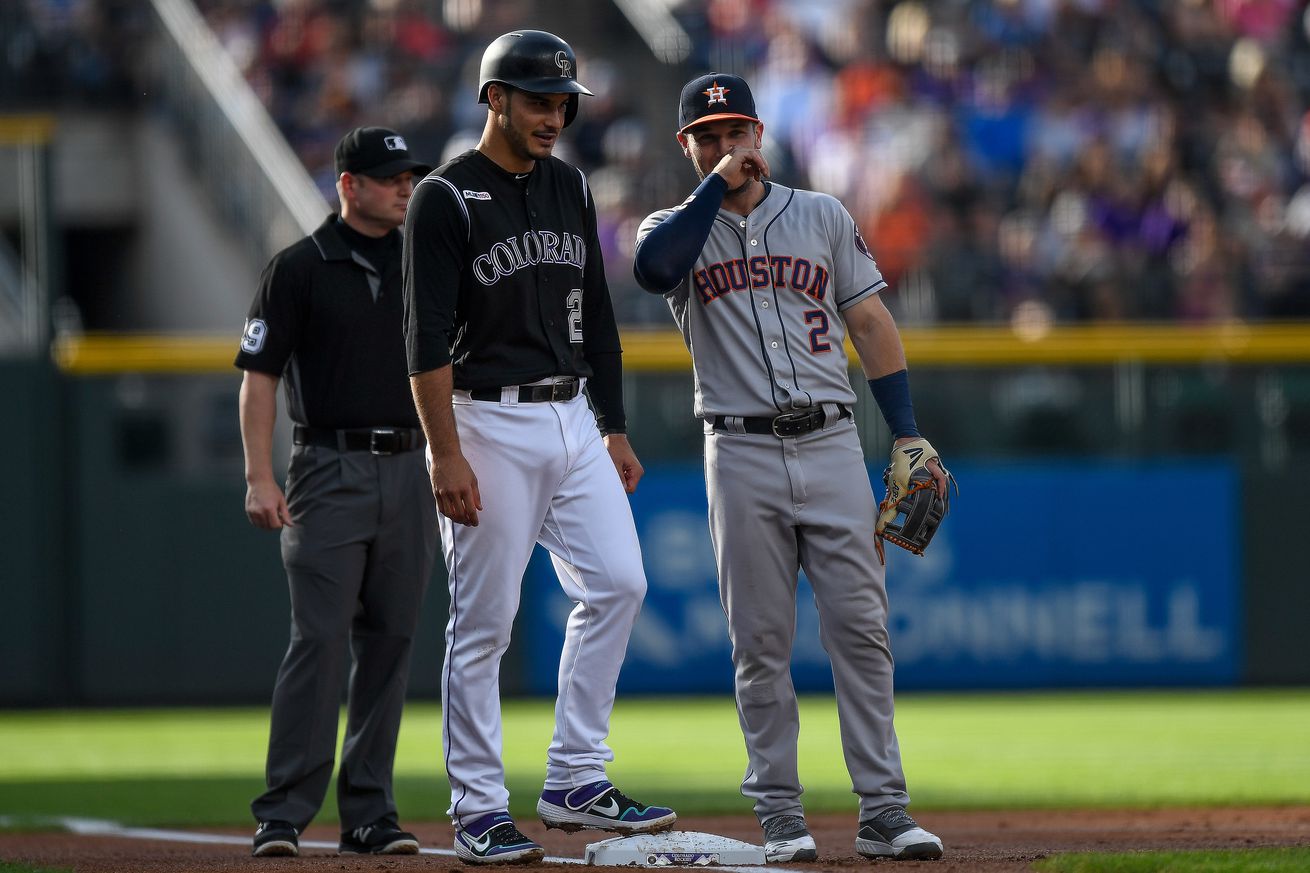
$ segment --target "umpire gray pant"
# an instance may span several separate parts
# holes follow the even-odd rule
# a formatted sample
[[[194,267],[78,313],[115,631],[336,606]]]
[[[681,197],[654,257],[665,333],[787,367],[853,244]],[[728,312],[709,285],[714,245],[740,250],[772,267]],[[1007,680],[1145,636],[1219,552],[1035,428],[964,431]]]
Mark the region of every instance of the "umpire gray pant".
[[[296,446],[288,473],[286,497],[295,526],[282,528],[281,547],[289,584],[292,611],[290,644],[281,664],[273,696],[265,791],[250,806],[257,821],[284,820],[302,830],[319,811],[332,775],[347,648],[352,660],[347,692],[347,723],[337,787],[340,822],[344,832],[396,813],[392,782],[396,744],[407,683],[412,642],[436,552],[438,534],[436,511],[422,450],[385,456],[316,446]]]

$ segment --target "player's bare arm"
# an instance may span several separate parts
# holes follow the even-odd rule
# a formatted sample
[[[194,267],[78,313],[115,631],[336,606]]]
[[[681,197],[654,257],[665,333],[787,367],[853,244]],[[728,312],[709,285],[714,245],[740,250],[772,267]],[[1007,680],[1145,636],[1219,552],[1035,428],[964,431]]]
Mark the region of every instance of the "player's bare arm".
[[[614,433],[603,436],[603,440],[627,493],[634,493],[640,480],[644,474],[644,468],[638,459],[625,434]]]
[[[842,312],[850,339],[860,359],[866,378],[878,378],[908,367],[901,338],[892,316],[879,295],[874,294]]]
[[[851,342],[859,356],[866,378],[876,379],[908,368],[901,338],[893,317],[877,293],[859,302],[842,313]],[[932,472],[938,493],[945,498],[947,485],[947,477],[940,464],[935,460],[928,462],[928,468]],[[902,437],[895,440],[896,445],[912,441],[915,437]]]
[[[244,452],[247,489],[245,500],[245,509],[249,520],[256,527],[267,530],[277,530],[284,526],[294,526],[284,495],[274,476],[271,460],[271,453],[276,412],[276,392],[279,380],[275,377],[255,371],[245,370],[239,395],[239,413]]]
[[[476,475],[462,453],[450,399],[452,391],[452,368],[448,366],[410,376],[411,388],[422,427],[429,444],[432,458],[430,473],[433,493],[439,512],[457,523],[476,527],[482,506]]]

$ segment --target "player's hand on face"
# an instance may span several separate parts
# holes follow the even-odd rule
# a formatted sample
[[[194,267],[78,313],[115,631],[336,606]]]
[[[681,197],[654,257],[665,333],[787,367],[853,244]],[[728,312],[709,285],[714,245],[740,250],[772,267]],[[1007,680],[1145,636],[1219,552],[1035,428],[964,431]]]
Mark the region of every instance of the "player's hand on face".
[[[629,494],[634,493],[640,480],[644,474],[644,468],[638,459],[625,434],[609,434],[604,437],[604,442],[618,473],[625,490]]]
[[[266,530],[278,530],[285,526],[294,526],[283,492],[272,479],[249,483],[245,500],[245,510],[251,524],[258,528]]]
[[[477,479],[471,467],[460,452],[450,456],[434,457],[430,472],[432,487],[438,511],[455,522],[469,526],[478,526],[478,513],[482,508]]]
[[[741,187],[751,180],[759,180],[770,175],[769,166],[760,149],[732,146],[713,170],[722,177],[731,191]]]

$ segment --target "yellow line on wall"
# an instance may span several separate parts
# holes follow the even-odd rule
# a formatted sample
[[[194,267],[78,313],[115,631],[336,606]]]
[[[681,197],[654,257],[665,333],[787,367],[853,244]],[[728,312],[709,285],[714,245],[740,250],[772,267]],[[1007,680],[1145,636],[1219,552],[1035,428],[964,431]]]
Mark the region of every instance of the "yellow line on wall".
[[[11,114],[9,115],[0,115],[0,145],[45,144],[51,142],[56,124],[54,115],[44,114]]]
[[[57,366],[64,372],[76,375],[99,375],[134,372],[163,373],[240,373],[233,365],[240,335],[186,334],[167,335],[111,334],[91,334],[81,336],[59,338],[53,345],[53,355]]]
[[[1057,365],[1106,365],[1128,361],[1152,364],[1191,364],[1215,361],[1249,364],[1310,362],[1310,324],[1298,323],[1247,324],[1235,323],[1210,325],[1130,324],[1055,327],[1026,336],[1006,327],[943,327],[927,329],[907,329],[902,332],[910,365],[974,366]]]
[[[910,366],[956,367],[1049,365],[1100,366],[1129,361],[1151,364],[1192,364],[1219,361],[1241,364],[1282,363],[1310,363],[1310,323],[1235,324],[1190,326],[1151,324],[1130,324],[1056,327],[1030,335],[1021,335],[1007,327],[986,326],[908,327],[901,330]],[[237,334],[93,334],[58,339],[52,352],[62,371],[76,375],[98,375],[131,372],[166,373],[236,373],[233,363],[239,339]],[[690,359],[680,336],[674,331],[629,329],[623,333],[625,368],[635,372],[671,372],[688,370]]]

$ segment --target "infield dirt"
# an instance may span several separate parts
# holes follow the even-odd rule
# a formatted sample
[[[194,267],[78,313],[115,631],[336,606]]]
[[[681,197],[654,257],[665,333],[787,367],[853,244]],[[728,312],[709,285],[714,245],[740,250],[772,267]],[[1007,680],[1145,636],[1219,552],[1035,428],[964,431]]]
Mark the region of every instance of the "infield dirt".
[[[900,870],[979,871],[990,873],[1031,870],[1032,862],[1053,854],[1078,851],[1121,851],[1310,846],[1310,807],[1118,810],[915,812],[920,824],[943,837],[947,857],[937,862],[871,862],[854,854],[854,818],[829,815],[808,818],[819,849],[819,861],[784,866],[803,871],[846,871],[874,865]],[[340,857],[328,851],[308,849],[298,858],[256,859],[243,847],[147,841],[117,837],[88,837],[62,833],[0,834],[0,859],[73,869],[77,873],[252,873],[355,873],[463,867],[456,858],[438,855],[399,857]],[[586,844],[606,837],[591,831],[570,835],[546,830],[538,821],[520,820],[520,829],[543,844],[551,856],[581,857]],[[762,836],[749,816],[680,818],[678,829],[714,833],[758,843]],[[452,832],[448,824],[405,822],[427,847],[450,848]],[[304,834],[307,840],[336,840],[335,827],[315,824]],[[499,869],[577,870],[578,865],[546,864]]]

